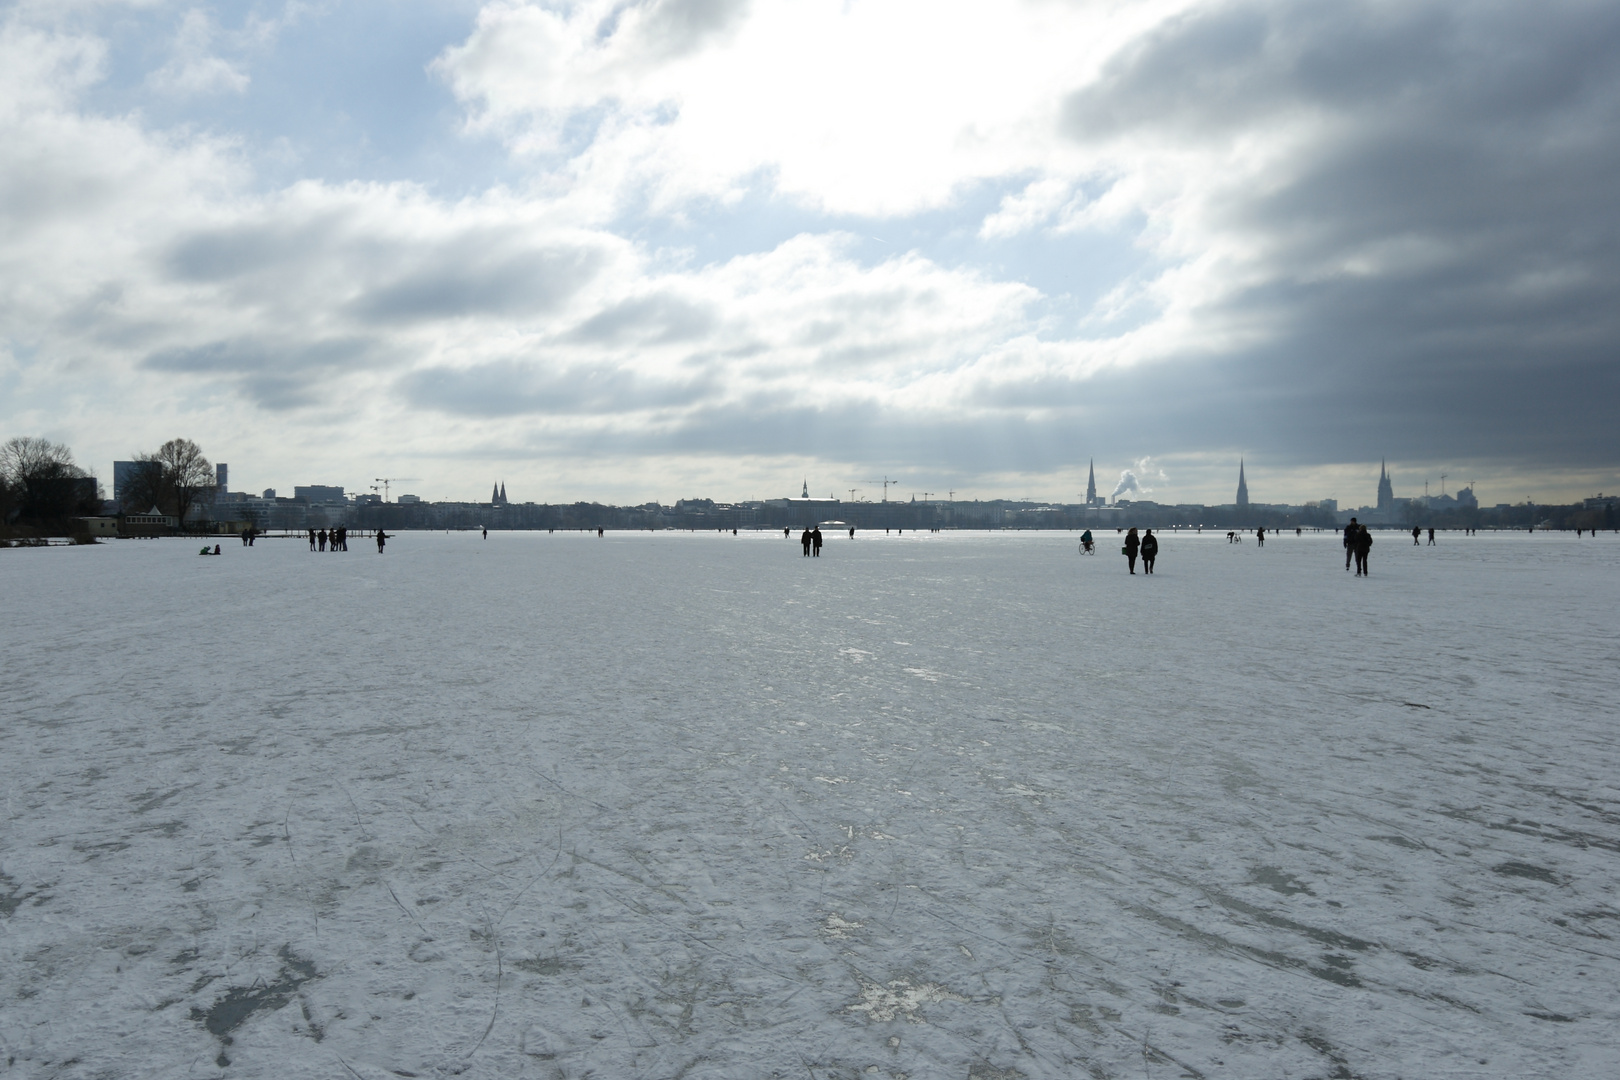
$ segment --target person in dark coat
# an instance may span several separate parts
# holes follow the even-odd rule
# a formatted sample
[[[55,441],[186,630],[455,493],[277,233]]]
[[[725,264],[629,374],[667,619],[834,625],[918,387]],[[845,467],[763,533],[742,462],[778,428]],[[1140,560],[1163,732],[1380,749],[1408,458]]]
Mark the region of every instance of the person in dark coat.
[[[1263,548],[1265,536],[1265,530],[1262,526],[1256,529],[1257,545]]]
[[[1158,551],[1159,544],[1151,529],[1147,529],[1141,542],[1140,551],[1143,562],[1145,574],[1152,574],[1154,570],[1154,564]]]
[[[1368,557],[1373,539],[1367,527],[1363,525],[1359,528],[1359,532],[1356,538],[1355,548],[1356,576],[1368,576],[1369,572],[1367,567]]]
[[[1414,526],[1412,533],[1414,546],[1420,546],[1420,527]]]
[[[811,532],[812,552],[812,557],[819,557],[823,543],[823,536],[818,526]]]
[[[376,540],[377,552],[380,554],[384,553],[385,542],[388,537],[386,533],[380,528],[376,532]]]
[[[309,550],[313,552],[316,550],[316,531],[312,528],[308,528],[308,536]]]
[[[802,531],[800,540],[801,544],[803,557],[810,557],[810,548],[812,541],[810,530],[807,528]]]
[[[1083,532],[1081,539],[1081,549],[1084,554],[1093,554],[1094,548],[1094,540],[1091,531],[1088,529]]]
[[[1136,562],[1140,546],[1140,541],[1136,527],[1131,527],[1124,540],[1123,551],[1127,558],[1130,574],[1134,575]]]
[[[1345,551],[1345,570],[1350,571],[1355,548],[1356,538],[1360,527],[1353,516],[1343,532],[1343,544]]]

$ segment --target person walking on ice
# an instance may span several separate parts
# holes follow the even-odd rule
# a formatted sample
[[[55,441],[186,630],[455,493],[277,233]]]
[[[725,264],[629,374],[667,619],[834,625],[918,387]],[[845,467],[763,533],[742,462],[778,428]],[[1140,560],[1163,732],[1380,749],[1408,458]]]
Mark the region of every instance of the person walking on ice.
[[[1136,562],[1141,542],[1138,536],[1138,532],[1135,527],[1131,527],[1126,535],[1122,549],[1122,553],[1127,557],[1130,575],[1134,575]]]
[[[821,549],[823,545],[823,536],[818,525],[811,533],[812,557],[819,557],[821,553]]]
[[[1421,530],[1419,526],[1414,526],[1412,530],[1412,534],[1414,546],[1420,546],[1420,536]]]
[[[1427,531],[1428,546],[1434,546],[1436,542],[1435,539],[1435,528],[1430,527]]]
[[[1265,531],[1264,527],[1258,527],[1256,531],[1257,546],[1264,547]]]
[[[1355,541],[1359,528],[1356,517],[1352,517],[1343,531],[1343,544],[1345,551],[1345,566],[1346,572],[1350,570],[1355,547]]]
[[[1159,546],[1157,539],[1154,535],[1152,529],[1147,529],[1140,546],[1140,553],[1142,557],[1145,574],[1152,574]]]
[[[1373,539],[1367,527],[1362,524],[1357,532],[1355,546],[1356,576],[1370,576],[1367,564]]]
[[[377,554],[384,554],[385,543],[388,538],[387,534],[380,528],[376,531],[376,538]]]

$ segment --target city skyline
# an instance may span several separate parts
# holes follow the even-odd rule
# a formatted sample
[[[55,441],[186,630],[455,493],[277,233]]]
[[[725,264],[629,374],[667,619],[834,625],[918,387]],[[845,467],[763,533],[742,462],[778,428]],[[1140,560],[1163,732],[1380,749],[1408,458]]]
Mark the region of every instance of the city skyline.
[[[1215,504],[1232,499],[1231,462],[1247,462],[1259,500],[1361,502],[1367,464],[1387,455],[1406,483],[1477,480],[1483,502],[1566,501],[1619,487],[1620,320],[1608,284],[1620,268],[1611,128],[1620,115],[1620,16],[1579,2],[1520,9],[1355,3],[1329,9],[1293,2],[830,4],[730,0],[540,3],[171,4],[15,6],[0,20],[0,229],[0,433],[64,441],[94,470],[180,434],[239,468],[244,489],[420,476],[422,498],[479,498],[493,475],[542,501],[674,499],[705,491],[770,498],[807,473],[835,492],[897,475],[910,490],[1075,500],[1097,450],[1102,489],[1132,480],[1149,498]]]

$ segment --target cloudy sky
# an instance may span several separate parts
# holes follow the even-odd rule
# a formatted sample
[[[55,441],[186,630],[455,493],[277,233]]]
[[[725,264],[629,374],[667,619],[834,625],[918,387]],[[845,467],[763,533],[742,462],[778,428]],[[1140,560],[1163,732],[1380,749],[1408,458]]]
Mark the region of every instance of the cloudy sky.
[[[0,434],[63,439],[106,480],[112,460],[183,434],[232,467],[233,489],[330,482],[362,490],[384,475],[428,498],[483,498],[496,479],[519,501],[775,497],[799,490],[879,498],[878,477],[899,477],[899,492],[1076,499],[1092,456],[1107,491],[1127,468],[1160,501],[1230,501],[1241,455],[1255,500],[1371,502],[1379,458],[1390,458],[1399,495],[1477,480],[1483,503],[1555,500],[1620,489],[1620,6],[1609,2],[914,0],[353,0],[283,0],[215,5],[144,0],[23,0],[0,7]]]

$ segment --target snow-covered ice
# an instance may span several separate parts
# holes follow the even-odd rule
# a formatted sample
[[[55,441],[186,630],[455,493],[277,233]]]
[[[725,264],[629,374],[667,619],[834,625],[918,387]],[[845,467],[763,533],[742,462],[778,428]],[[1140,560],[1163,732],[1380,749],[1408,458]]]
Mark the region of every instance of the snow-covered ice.
[[[1620,1076],[1620,709],[1620,537],[1444,535],[1434,549],[1379,534],[1366,581],[1347,575],[1336,537],[1166,536],[1157,575],[1128,577],[1111,530],[1088,559],[1071,533],[834,536],[818,561],[778,534],[401,534],[380,558],[365,541],[334,555],[276,538],[205,559],[185,540],[0,552],[0,795],[0,1074],[33,1077],[1570,1077]]]

